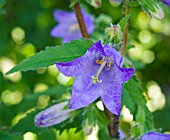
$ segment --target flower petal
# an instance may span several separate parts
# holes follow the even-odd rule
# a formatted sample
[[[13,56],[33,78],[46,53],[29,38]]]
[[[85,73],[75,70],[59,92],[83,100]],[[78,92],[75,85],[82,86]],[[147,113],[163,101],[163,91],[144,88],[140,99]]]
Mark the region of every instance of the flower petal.
[[[134,69],[132,68],[120,68],[121,72],[121,77],[123,82],[128,82],[126,81],[130,80],[134,73]]]
[[[148,132],[150,133],[146,133],[146,134],[142,136],[141,140],[170,140],[170,135],[168,134],[163,134],[155,132]]]
[[[50,36],[57,37],[62,37],[60,38],[65,37],[66,37],[66,33],[64,32],[67,32],[69,30],[69,26],[66,26],[62,24],[59,24],[53,28],[50,33],[52,35]]]
[[[100,54],[104,55],[104,51],[100,41],[99,41],[95,43],[88,49],[88,50],[84,56],[83,54],[83,56],[76,59],[70,62],[65,62],[63,63],[57,62],[56,65],[60,72],[62,72],[64,75],[69,76],[75,76],[81,74],[87,74],[87,72],[93,72],[97,72],[97,69],[94,71],[94,66],[93,61],[96,56],[96,54]],[[87,75],[84,76],[87,77]],[[89,77],[90,79],[92,78],[90,77]],[[99,66],[98,67],[99,69]]]
[[[168,0],[162,0],[163,2],[169,6],[170,6],[170,1]]]
[[[112,83],[112,85],[108,86],[106,84],[104,88],[103,86],[103,90],[106,92],[102,95],[101,96],[102,100],[104,103],[107,109],[112,112],[112,113],[116,115],[120,115],[121,102],[122,86],[120,83]]]
[[[76,78],[73,86],[72,96],[70,102],[70,109],[76,109],[81,108],[88,105],[94,101],[99,97],[99,93],[101,92],[99,88],[98,87],[97,89],[95,84],[92,84],[92,81],[90,77],[90,79],[86,79],[82,76],[80,76]]]
[[[61,22],[65,22],[65,21],[69,22],[71,18],[71,20],[76,20],[76,16],[75,16],[74,12],[68,12],[60,10],[54,10],[54,12],[53,12],[55,20]]]
[[[105,46],[104,44],[104,50],[107,56],[111,56],[114,61],[115,61],[117,66],[120,67],[123,65],[122,57],[120,53],[115,49],[113,47],[106,44]]]

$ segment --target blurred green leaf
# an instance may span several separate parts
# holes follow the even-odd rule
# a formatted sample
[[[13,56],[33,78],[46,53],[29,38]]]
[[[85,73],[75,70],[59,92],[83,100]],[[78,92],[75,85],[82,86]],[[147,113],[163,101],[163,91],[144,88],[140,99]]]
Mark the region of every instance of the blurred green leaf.
[[[110,139],[107,126],[101,125],[103,124],[98,123],[99,125],[98,138],[100,140],[110,140]]]
[[[0,8],[0,14],[5,14],[6,12],[4,9]]]
[[[66,43],[61,46],[53,47],[46,47],[46,50],[41,51],[38,53],[37,53],[29,58],[16,65],[16,66],[6,73],[9,74],[19,71],[23,71],[34,70],[37,68],[43,67],[47,67],[51,65],[56,63],[57,62],[65,62],[70,61],[74,59],[83,55],[92,44],[93,43],[91,40],[83,39],[83,38],[80,40],[74,40],[69,43]]]
[[[145,131],[146,132],[153,129],[153,118],[151,113],[148,109],[146,105],[146,100],[144,95],[143,94],[143,90],[142,92],[138,79],[137,81],[134,75],[133,78],[130,79],[124,86],[125,90],[122,91],[126,92],[123,94],[129,94],[132,99],[133,103],[129,102],[131,103],[128,102],[128,104],[133,104],[133,105],[128,105],[126,106],[130,109],[130,113],[131,111],[133,115],[134,114],[134,104],[135,104],[139,106],[136,108],[138,111],[137,116],[134,116],[137,122],[142,123],[140,124],[144,125]]]
[[[56,140],[56,132],[55,134],[54,130],[50,129],[45,129],[41,131],[40,131],[37,136],[39,138],[36,140]]]
[[[71,8],[80,1],[78,0],[72,0],[70,5],[68,6]]]
[[[40,110],[35,110],[29,113],[23,118],[15,125],[12,127],[12,132],[24,134],[24,133],[29,132],[38,133],[42,130],[44,129],[36,126],[35,126],[34,122],[34,118],[35,116],[39,111]]]
[[[18,134],[14,134],[4,131],[0,131],[0,140],[23,140],[23,136]]]
[[[0,0],[0,7],[4,6],[5,2],[5,0]]]
[[[128,15],[121,19],[118,24],[120,25],[121,31],[123,31],[125,27],[126,24],[130,18],[131,14],[128,14]]]

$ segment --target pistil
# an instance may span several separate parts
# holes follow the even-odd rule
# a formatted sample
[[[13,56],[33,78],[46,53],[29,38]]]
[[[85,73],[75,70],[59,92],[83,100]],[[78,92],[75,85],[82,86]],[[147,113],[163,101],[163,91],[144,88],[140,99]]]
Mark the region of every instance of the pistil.
[[[93,82],[91,83],[96,84],[97,82],[100,83],[103,81],[98,79],[100,74],[107,63],[108,62],[104,61],[101,63],[101,65],[98,71],[97,72],[96,76],[93,76],[91,77],[93,81]]]

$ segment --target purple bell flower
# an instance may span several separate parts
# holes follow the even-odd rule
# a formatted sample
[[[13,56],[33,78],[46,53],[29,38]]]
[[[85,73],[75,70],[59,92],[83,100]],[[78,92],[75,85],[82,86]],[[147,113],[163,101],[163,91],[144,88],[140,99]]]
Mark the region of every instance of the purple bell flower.
[[[142,136],[141,140],[170,140],[170,134],[163,134],[155,132],[148,132],[150,133],[146,133],[146,134]]]
[[[88,105],[100,97],[108,110],[109,110],[116,115],[120,115],[121,101],[122,87],[122,83],[127,81],[131,78],[134,73],[134,69],[132,68],[122,68],[123,63],[122,59],[121,54],[117,51],[111,46],[107,45],[102,46],[101,41],[98,41],[91,46],[84,55],[70,62],[65,62],[63,63],[57,62],[56,65],[60,72],[67,76],[71,76],[75,77],[75,80],[73,86],[72,92],[72,96],[70,102],[70,109],[76,109],[84,107]]]
[[[163,1],[166,5],[170,6],[170,0],[162,0],[162,3]]]
[[[54,13],[54,17],[55,19],[59,24],[52,29],[50,34],[54,37],[59,37],[63,38],[63,42],[69,42],[74,39],[80,39],[82,36],[79,27],[76,17],[75,13],[73,12],[69,12],[57,10],[55,10]],[[82,10],[82,13],[85,24],[87,28],[88,33],[91,34],[94,30],[93,17],[91,15],[87,14],[86,14],[84,10]]]

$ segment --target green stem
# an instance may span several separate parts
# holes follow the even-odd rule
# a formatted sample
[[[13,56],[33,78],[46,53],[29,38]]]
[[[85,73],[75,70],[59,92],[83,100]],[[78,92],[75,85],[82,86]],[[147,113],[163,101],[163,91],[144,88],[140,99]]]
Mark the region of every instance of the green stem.
[[[127,22],[125,26],[125,28],[123,32],[122,48],[122,53],[121,51],[123,57],[124,56],[126,55],[126,51],[127,41],[128,33],[129,23]],[[130,1],[131,0],[124,0],[123,3],[123,17],[124,17],[130,13],[130,8],[128,4]]]

